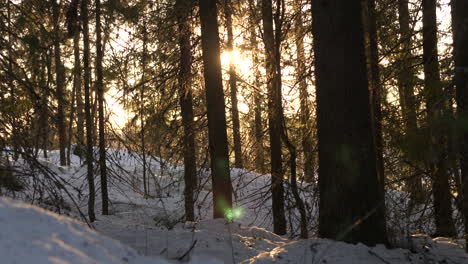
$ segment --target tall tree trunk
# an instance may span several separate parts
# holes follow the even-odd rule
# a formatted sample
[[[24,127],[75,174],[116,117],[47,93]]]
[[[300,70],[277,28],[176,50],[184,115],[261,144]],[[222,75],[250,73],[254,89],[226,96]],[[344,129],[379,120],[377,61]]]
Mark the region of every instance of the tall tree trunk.
[[[254,109],[254,119],[253,132],[255,140],[254,141],[254,150],[255,156],[254,160],[255,166],[256,171],[262,173],[266,172],[265,164],[263,136],[264,132],[263,130],[262,115],[262,105],[263,101],[261,85],[260,78],[259,65],[260,63],[258,53],[258,43],[257,39],[256,28],[259,22],[257,18],[258,14],[257,11],[257,7],[254,0],[249,0],[250,20],[250,37],[250,44],[252,52],[253,70],[254,81],[253,86],[257,89],[254,93],[253,99]]]
[[[12,31],[11,14],[10,1],[7,1],[7,20],[9,32],[8,35],[8,55],[9,59],[8,64],[8,71],[10,75],[13,75],[13,62],[14,60],[12,47],[14,46],[12,41],[13,37],[11,33]],[[13,157],[15,161],[19,158],[19,148],[20,148],[18,140],[19,140],[18,135],[18,125],[15,117],[12,121],[12,127],[11,136],[13,148]],[[14,103],[16,96],[16,92],[15,85],[13,81],[13,78],[9,78],[10,93],[11,99]]]
[[[191,74],[191,65],[192,61],[190,37],[191,33],[189,18],[192,8],[191,1],[185,0],[176,0],[176,8],[178,16],[179,43],[180,55],[179,66],[178,85],[179,101],[181,109],[182,123],[184,130],[183,143],[184,141],[184,176],[185,188],[184,192],[185,204],[185,215],[187,221],[195,221],[194,204],[194,190],[197,184],[196,175],[196,154],[195,145],[194,122],[192,91],[191,86],[192,81]]]
[[[49,92],[47,92],[52,90],[53,81],[52,64],[52,55],[53,51],[52,48],[49,48],[48,53],[45,58],[46,62],[47,80],[46,90],[43,98],[42,99],[43,105],[47,106],[49,101]],[[44,129],[43,148],[44,154],[44,158],[47,159],[47,152],[49,144],[49,117],[50,115],[48,107],[46,107],[45,108],[45,121],[43,129]]]
[[[148,183],[146,171],[147,170],[146,153],[145,130],[146,123],[145,122],[145,118],[144,103],[146,84],[146,70],[147,64],[146,60],[147,52],[147,28],[146,21],[145,19],[143,29],[143,45],[142,68],[142,76],[141,81],[142,83],[140,91],[140,107],[141,139],[142,152],[143,168],[143,181],[144,193],[145,199],[148,195],[148,186],[147,181]]]
[[[229,65],[229,75],[230,97],[232,106],[231,107],[231,112],[233,135],[235,162],[235,168],[243,168],[242,148],[240,132],[240,126],[238,106],[237,91],[237,81],[236,68],[233,59],[234,42],[233,35],[232,15],[233,13],[233,4],[231,0],[225,0],[225,13],[227,33],[227,48],[231,55],[231,59]]]
[[[74,150],[74,154],[82,153],[83,139],[83,120],[81,111],[83,111],[81,93],[81,69],[79,41],[80,41],[80,25],[78,17],[79,1],[77,0],[73,0],[70,4],[69,10],[67,12],[67,21],[69,22],[68,29],[68,34],[73,36],[73,52],[74,58],[72,100],[69,121],[67,160],[67,164],[70,165],[71,161],[71,150],[73,125],[75,110],[77,113],[78,120],[76,123],[77,130],[76,139],[76,146]]]
[[[207,109],[209,136],[209,146],[210,150],[214,208],[214,218],[222,218],[226,209],[232,208],[232,190],[230,177],[228,149],[226,128],[225,105],[222,81],[220,55],[219,37],[216,0],[199,0],[200,11],[201,29],[202,48]]]
[[[43,155],[46,160],[47,156],[47,152],[48,132],[48,121],[49,117],[48,110],[48,86],[46,74],[47,75],[47,71],[48,65],[47,67],[48,60],[46,59],[47,53],[42,55],[41,70],[41,85],[40,83],[41,91],[41,112],[40,123],[41,131],[40,140],[42,140],[42,146]]]
[[[314,162],[312,138],[311,114],[308,95],[306,77],[305,79],[306,72],[304,42],[304,37],[305,31],[303,26],[302,9],[302,0],[295,0],[294,7],[296,15],[295,18],[295,39],[297,58],[296,74],[297,82],[299,85],[300,110],[301,132],[301,141],[303,156],[303,162],[304,180],[307,182],[312,182],[315,169]]]
[[[102,207],[102,215],[108,215],[108,201],[107,178],[106,152],[105,129],[104,104],[104,94],[103,71],[103,67],[102,63],[103,57],[103,53],[101,31],[101,5],[100,0],[96,0],[95,4],[96,10],[96,56],[96,88],[98,100],[98,105],[99,134],[99,155],[100,173],[101,185]]]
[[[423,47],[424,79],[424,92],[426,97],[427,115],[430,134],[430,155],[428,159],[429,172],[432,179],[432,190],[434,201],[434,209],[436,229],[436,234],[442,236],[453,236],[456,234],[452,216],[451,198],[449,180],[448,167],[444,148],[447,144],[447,130],[440,122],[442,121],[446,100],[443,93],[440,75],[437,46],[436,0],[423,0],[422,4],[423,10]]]
[[[447,157],[449,165],[449,172],[453,179],[455,186],[455,190],[458,195],[456,196],[454,200],[458,210],[463,213],[463,189],[460,168],[460,146],[463,144],[459,144],[458,132],[456,122],[454,122],[449,126],[448,141],[448,150],[447,148],[448,155]],[[456,93],[457,92],[453,91],[455,93],[450,95],[450,98],[447,103],[447,110],[449,117],[451,121],[456,121],[455,104],[454,104]]]
[[[398,60],[398,82],[400,103],[404,124],[405,137],[404,138],[404,151],[406,158],[410,164],[409,173],[409,177],[406,183],[411,196],[411,200],[417,202],[422,202],[424,199],[422,184],[421,172],[417,169],[421,166],[419,159],[420,153],[414,146],[418,130],[417,123],[416,107],[414,91],[415,82],[416,78],[414,69],[412,65],[412,56],[411,51],[412,43],[411,39],[412,35],[410,27],[410,18],[408,6],[408,0],[398,0],[399,26],[400,40],[400,57]]]
[[[89,190],[88,203],[88,215],[90,222],[94,222],[95,218],[94,206],[95,202],[95,191],[93,171],[93,120],[91,115],[90,88],[91,71],[90,66],[90,52],[89,29],[88,4],[88,0],[82,0],[81,8],[81,12],[83,29],[83,42],[84,46],[83,53],[84,82],[85,102],[86,137],[87,145],[86,152],[87,174],[88,186]]]
[[[284,193],[282,165],[281,140],[282,123],[281,90],[277,66],[277,49],[273,27],[273,23],[272,0],[262,0],[262,9],[263,31],[266,57],[265,61],[266,67],[268,98],[268,107],[269,129],[270,143],[271,165],[271,175],[272,207],[274,232],[279,235],[286,235],[286,222],[284,208]]]
[[[82,90],[82,73],[80,57],[80,33],[81,33],[79,20],[75,20],[73,35],[73,41],[74,63],[74,68],[73,75],[74,73],[73,84],[74,88],[76,92],[76,100],[77,122],[76,121],[77,129],[77,142],[76,146],[77,152],[80,156],[80,162],[85,148],[84,131],[84,112]]]
[[[456,92],[457,112],[459,121],[461,124],[461,130],[458,137],[460,148],[460,162],[463,191],[463,200],[462,204],[465,226],[466,251],[468,252],[468,129],[466,129],[466,123],[468,123],[468,49],[465,48],[468,46],[468,1],[458,0],[452,0],[451,4],[452,12],[452,26],[454,42],[455,79]]]
[[[385,228],[385,203],[382,197],[377,170],[371,116],[364,44],[364,35],[361,17],[361,0],[352,1],[332,0],[326,1],[312,0],[312,8],[316,79],[317,89],[318,138],[319,158],[319,236],[356,243],[361,242],[368,245],[387,242]]]
[[[66,164],[66,130],[64,108],[65,101],[64,94],[65,72],[65,68],[61,62],[60,39],[60,28],[59,15],[60,17],[59,3],[57,3],[57,0],[53,0],[53,12],[54,34],[54,55],[55,63],[56,85],[56,96],[58,104],[57,109],[57,127],[59,139],[60,163],[61,166],[65,166]]]
[[[375,0],[365,0],[363,10],[365,10],[365,22],[366,34],[368,38],[367,57],[369,62],[368,67],[369,85],[369,89],[371,109],[371,117],[373,132],[373,139],[375,147],[377,170],[381,197],[379,198],[382,200],[386,198],[384,197],[385,191],[385,176],[384,172],[383,149],[382,120],[382,87],[380,79],[379,59],[378,48],[377,20],[376,13],[376,5]]]
[[[71,148],[73,132],[73,122],[76,109],[75,105],[76,97],[76,91],[75,80],[72,89],[72,95],[70,107],[69,121],[68,126],[68,131],[67,135],[68,135],[67,141],[66,162],[67,166],[70,166],[71,162]]]
[[[255,158],[255,169],[260,173],[266,173],[265,163],[264,146],[264,135],[262,119],[262,110],[263,98],[260,93],[261,92],[256,92],[254,96],[254,133],[255,141],[254,146]],[[261,86],[258,80],[256,87],[260,88]]]

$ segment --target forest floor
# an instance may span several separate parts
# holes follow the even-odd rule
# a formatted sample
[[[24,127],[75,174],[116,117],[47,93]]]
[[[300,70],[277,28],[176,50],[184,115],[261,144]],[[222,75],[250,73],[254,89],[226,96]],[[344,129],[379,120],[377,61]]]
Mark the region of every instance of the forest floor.
[[[392,263],[468,263],[468,255],[463,251],[464,243],[462,239],[432,238],[425,234],[433,233],[433,224],[425,208],[413,215],[404,214],[407,202],[404,193],[394,191],[387,194],[388,224],[392,242],[401,248],[388,249],[384,246],[368,247],[362,244],[355,245],[314,237],[304,240],[297,239],[297,212],[288,209],[292,233],[289,237],[275,235],[272,231],[268,190],[269,177],[234,168],[231,172],[235,194],[234,202],[239,213],[232,224],[223,219],[212,220],[210,184],[208,170],[200,170],[200,190],[197,197],[196,212],[197,222],[183,222],[183,168],[171,165],[159,159],[148,159],[149,195],[145,198],[141,191],[142,166],[140,157],[131,152],[110,150],[109,183],[110,215],[101,216],[100,180],[97,176],[96,220],[92,225],[95,231],[76,220],[9,199],[0,199],[0,221],[2,228],[0,235],[0,249],[1,263],[205,263]],[[41,163],[51,176],[64,184],[60,194],[64,197],[64,202],[56,206],[46,192],[33,192],[31,187],[19,199],[29,201],[34,200],[43,207],[66,214],[76,219],[80,219],[80,212],[86,216],[88,195],[86,179],[86,168],[80,165],[79,159],[74,155],[70,166],[64,167],[58,166],[58,154],[50,151],[48,159],[42,159]],[[313,196],[304,191],[302,197],[308,201],[308,212],[310,219],[316,219],[317,211]],[[32,167],[20,160],[15,166],[24,170]],[[313,186],[301,185],[301,189],[313,192]],[[310,222],[312,237],[315,233],[316,223]],[[414,229],[423,232],[416,235]],[[461,224],[456,225],[461,231]]]

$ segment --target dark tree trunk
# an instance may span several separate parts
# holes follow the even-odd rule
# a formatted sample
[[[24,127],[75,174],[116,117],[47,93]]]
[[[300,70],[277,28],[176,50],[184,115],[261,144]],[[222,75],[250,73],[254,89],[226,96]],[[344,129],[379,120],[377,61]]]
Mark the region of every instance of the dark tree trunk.
[[[66,160],[67,166],[70,166],[71,162],[71,148],[73,132],[73,122],[76,109],[75,105],[76,97],[76,91],[75,80],[72,89],[72,95],[70,107],[69,121],[68,126],[68,131],[67,136],[68,134],[67,143]]]
[[[178,83],[179,101],[181,109],[182,121],[184,132],[183,140],[184,144],[184,176],[185,188],[184,192],[185,204],[185,215],[187,221],[195,221],[194,204],[194,190],[197,184],[196,175],[196,158],[195,141],[194,126],[193,101],[191,85],[191,65],[192,61],[190,37],[191,33],[189,18],[191,12],[192,6],[191,2],[187,0],[176,0],[176,6],[178,17],[179,43],[180,54],[179,67]]]
[[[233,136],[234,147],[235,163],[235,168],[243,168],[242,148],[240,132],[240,126],[238,106],[237,91],[237,78],[235,65],[232,58],[229,65],[229,75],[230,97],[232,106],[231,107],[231,112]],[[231,52],[231,59],[233,54],[232,52],[234,49],[233,28],[232,23],[233,5],[231,0],[225,0],[225,11],[227,34],[227,48],[229,52]]]
[[[47,153],[48,131],[48,121],[49,117],[48,108],[48,83],[46,75],[48,74],[48,67],[47,65],[49,60],[46,59],[47,55],[47,51],[46,53],[42,55],[41,78],[41,85],[40,83],[41,91],[41,108],[40,127],[41,131],[40,140],[42,140],[42,146],[43,154],[44,158],[47,158]]]
[[[314,175],[315,168],[314,163],[314,156],[312,140],[312,124],[310,106],[307,88],[306,76],[306,72],[304,44],[304,37],[305,31],[303,26],[302,9],[302,0],[296,0],[295,3],[296,20],[295,18],[295,39],[297,58],[296,74],[297,82],[299,85],[300,111],[301,131],[301,142],[303,154],[303,162],[304,180],[307,182],[312,182]]]
[[[214,218],[222,218],[226,209],[232,208],[232,190],[230,177],[228,149],[226,128],[225,105],[223,90],[221,70],[219,37],[216,0],[199,0],[200,11],[202,47],[207,109],[209,136],[209,143],[211,163],[211,168],[213,191],[214,211]]]
[[[412,63],[412,56],[411,51],[412,43],[411,39],[412,35],[410,27],[410,18],[408,6],[408,0],[398,0],[399,26],[400,40],[400,56],[398,59],[398,70],[397,74],[398,78],[399,96],[400,103],[404,124],[405,137],[404,140],[404,148],[405,158],[410,164],[408,175],[409,177],[406,183],[412,200],[416,202],[421,202],[424,200],[421,173],[418,169],[421,165],[419,158],[420,154],[418,150],[414,146],[418,130],[417,123],[416,107],[414,91],[415,81],[416,80],[415,73]]]
[[[48,51],[45,58],[46,62],[47,82],[46,88],[47,86],[47,88],[44,92],[44,96],[42,99],[42,101],[45,106],[44,113],[45,117],[44,118],[44,133],[43,144],[44,158],[47,159],[47,152],[49,145],[49,120],[50,114],[49,109],[47,106],[49,102],[49,91],[51,91],[52,84],[53,80],[52,65],[52,54],[53,52],[51,47]]]
[[[76,147],[78,151],[75,153],[81,154],[84,153],[85,145],[84,134],[84,112],[82,90],[82,71],[81,67],[79,41],[80,43],[80,31],[79,21],[76,21],[73,39],[74,63],[74,74],[73,85],[76,92],[76,96],[77,126],[77,140]],[[80,161],[82,157],[80,154],[80,159]]]
[[[263,101],[261,85],[259,68],[258,45],[256,32],[256,28],[259,22],[257,18],[258,14],[257,11],[257,7],[254,1],[250,0],[249,4],[250,6],[250,43],[252,52],[253,70],[254,82],[253,84],[256,90],[253,97],[254,111],[254,122],[253,126],[254,142],[254,150],[255,156],[254,158],[255,170],[261,173],[266,173],[265,164],[263,136],[264,135],[262,119],[262,107]]]
[[[262,7],[263,33],[266,57],[265,64],[267,78],[268,100],[268,109],[269,129],[270,143],[271,165],[271,175],[272,207],[274,232],[279,235],[286,235],[286,222],[284,208],[284,193],[282,163],[281,142],[282,124],[281,89],[277,66],[275,35],[273,29],[273,19],[272,4],[271,0],[262,0]]]
[[[60,27],[59,20],[60,10],[59,3],[57,3],[57,0],[53,0],[54,41],[54,53],[55,63],[56,85],[56,96],[58,104],[57,109],[57,127],[59,139],[60,163],[61,166],[65,166],[66,164],[66,130],[64,108],[65,100],[64,96],[65,68],[61,62],[60,39]]]
[[[427,110],[427,116],[430,134],[430,155],[427,160],[430,176],[432,179],[432,192],[434,200],[434,209],[436,229],[436,235],[443,236],[453,236],[456,234],[452,216],[451,197],[450,190],[448,169],[444,146],[447,145],[447,130],[441,123],[446,101],[444,97],[440,76],[437,47],[436,0],[422,0],[423,14],[423,44],[424,82],[424,88]]]
[[[146,127],[145,118],[145,111],[144,103],[146,84],[146,71],[147,63],[146,59],[147,55],[147,28],[146,21],[144,21],[143,32],[143,45],[142,68],[142,74],[141,83],[142,83],[140,91],[140,113],[141,132],[140,130],[141,136],[142,157],[143,173],[143,177],[144,197],[147,198],[148,194],[148,188],[149,186],[147,176],[146,148],[145,135],[145,125]]]
[[[373,136],[364,44],[364,35],[361,17],[361,0],[348,1],[332,0],[326,2],[315,0],[312,3],[312,8],[317,94],[319,167],[319,209],[319,236],[354,243],[361,242],[368,245],[387,242],[385,228],[385,204],[379,182]]]
[[[103,71],[102,61],[103,59],[103,53],[101,33],[101,5],[100,0],[96,0],[95,4],[96,8],[95,13],[96,11],[96,88],[98,100],[98,109],[99,131],[99,161],[101,185],[102,207],[102,215],[108,215],[108,201],[107,178],[107,174],[105,138],[105,129],[104,106],[104,94]]]
[[[74,58],[73,77],[72,99],[69,120],[68,140],[67,157],[67,165],[70,165],[71,161],[71,149],[73,130],[73,124],[75,112],[78,111],[77,116],[82,118],[79,111],[82,110],[82,98],[77,98],[79,96],[81,97],[81,69],[79,41],[80,41],[80,25],[78,17],[79,1],[77,0],[73,0],[70,4],[69,8],[67,12],[68,31],[68,35],[73,37],[73,54]],[[83,122],[76,122],[77,129],[76,146],[74,153],[82,153],[78,150],[81,150],[83,145]],[[83,121],[82,119],[78,121]]]
[[[379,59],[378,48],[377,20],[376,13],[376,7],[375,0],[366,0],[366,5],[365,10],[367,10],[367,25],[366,25],[369,42],[368,43],[368,51],[369,71],[368,75],[370,78],[369,82],[370,88],[369,86],[371,109],[371,116],[373,131],[373,136],[376,153],[376,162],[379,181],[379,185],[381,189],[381,194],[384,195],[385,189],[385,177],[384,172],[382,126],[382,112],[381,108],[382,102],[382,87],[380,79]],[[380,199],[384,199],[383,195]]]
[[[457,91],[453,90],[454,93],[450,95],[450,98],[447,103],[447,110],[449,117],[452,122],[449,126],[448,141],[448,148],[447,150],[448,154],[449,172],[452,177],[455,186],[455,190],[458,195],[454,198],[455,204],[457,207],[458,211],[463,213],[463,189],[460,168],[460,148],[461,144],[459,144],[460,141],[458,137],[458,129],[457,131],[455,108],[456,92]]]
[[[14,59],[12,47],[13,47],[13,37],[11,32],[13,32],[12,27],[11,14],[10,1],[7,1],[7,20],[9,32],[8,35],[8,55],[9,59],[8,64],[8,71],[10,75],[13,75],[13,63]],[[19,147],[20,149],[18,134],[18,125],[15,117],[12,121],[12,134],[11,136],[13,148],[13,157],[16,162],[19,157]],[[10,93],[11,99],[14,103],[16,96],[16,92],[15,85],[13,81],[13,78],[9,78]]]
[[[87,178],[89,190],[88,205],[88,215],[90,222],[94,222],[95,218],[94,206],[95,202],[95,191],[93,171],[93,122],[91,114],[90,89],[91,70],[90,67],[90,52],[89,29],[88,4],[88,0],[82,0],[81,10],[83,29],[83,42],[84,46],[83,53],[84,82],[85,102],[86,135],[86,141],[87,146],[86,150]]]
[[[383,155],[383,145],[382,122],[382,103],[383,99],[382,94],[382,87],[380,79],[379,57],[378,50],[377,15],[376,17],[376,5],[375,0],[366,0],[362,2],[363,6],[363,20],[365,32],[365,36],[368,78],[371,113],[371,118],[373,134],[373,140],[375,148],[377,173],[378,175],[380,192],[378,193],[382,196],[378,200],[385,200],[385,175]]]
[[[255,140],[254,144],[255,162],[255,169],[260,173],[266,173],[265,163],[264,144],[264,131],[262,120],[262,110],[263,98],[259,92],[256,92],[254,96],[254,134]],[[259,89],[261,85],[258,82],[258,84]]]
[[[468,49],[465,47],[468,47],[468,1],[458,0],[452,0],[452,26],[454,42],[455,77],[456,95],[458,120],[462,124],[466,124],[468,121]],[[468,245],[468,129],[466,129],[466,125],[463,125],[458,137],[460,148],[460,162],[463,191],[463,200],[462,204],[465,226],[465,233],[466,245]],[[468,246],[466,246],[466,250],[468,253]]]

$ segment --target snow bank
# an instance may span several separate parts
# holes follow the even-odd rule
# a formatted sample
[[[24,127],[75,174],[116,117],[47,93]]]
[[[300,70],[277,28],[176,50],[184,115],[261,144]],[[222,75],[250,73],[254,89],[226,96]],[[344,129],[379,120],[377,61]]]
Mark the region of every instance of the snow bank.
[[[196,223],[182,223],[184,210],[183,201],[183,169],[166,163],[156,158],[150,162],[150,197],[144,198],[142,192],[142,169],[139,155],[122,151],[108,150],[113,161],[109,163],[109,181],[110,215],[104,216],[100,214],[99,177],[95,181],[97,190],[96,205],[97,220],[94,224],[96,230],[118,241],[104,237],[76,221],[27,205],[9,200],[0,200],[0,245],[1,263],[180,263],[179,260],[189,264],[234,263],[420,263],[468,263],[468,255],[463,251],[464,242],[444,238],[432,239],[425,235],[409,236],[409,232],[415,230],[430,233],[432,221],[423,226],[410,216],[406,215],[407,199],[404,193],[394,191],[387,194],[389,212],[389,228],[404,242],[395,244],[406,249],[388,249],[381,245],[371,248],[361,244],[354,245],[318,238],[295,241],[273,234],[270,212],[271,204],[269,189],[270,177],[239,169],[231,169],[234,194],[234,205],[244,211],[235,223],[228,224],[223,219],[212,220],[212,205],[209,169],[199,169],[199,176],[202,187],[196,202]],[[86,214],[87,194],[86,168],[81,166],[77,158],[72,159],[72,165],[68,167],[58,166],[58,151],[51,151],[48,160],[41,160],[42,165],[54,172],[78,203],[82,211]],[[309,209],[310,226],[315,228],[318,211],[314,187],[304,185],[303,197]],[[297,212],[292,210],[293,225],[297,226],[295,219]],[[314,228],[309,234],[314,235]]]
[[[157,257],[151,259],[138,255],[136,251],[114,240],[101,235],[79,222],[70,218],[58,215],[34,206],[4,198],[0,198],[0,249],[1,263],[67,263],[71,264],[78,263],[89,264],[96,263],[158,263],[165,264],[169,262]]]
[[[112,217],[102,217],[96,224],[98,230],[115,238],[125,244],[131,245],[142,254],[154,256],[160,256],[170,259],[180,259],[189,263],[253,263],[275,263],[279,264],[294,263],[373,264],[377,263],[408,264],[446,263],[463,264],[468,263],[468,256],[464,251],[462,242],[444,238],[433,239],[424,235],[416,235],[410,238],[411,245],[406,249],[389,249],[382,245],[371,247],[361,244],[352,244],[325,239],[313,238],[306,240],[293,241],[277,235],[265,229],[252,226],[244,226],[238,223],[226,223],[224,219],[206,220],[195,223],[178,224],[171,230],[161,230],[149,228],[139,228],[117,225]]]
[[[307,240],[295,241],[283,246],[278,247],[269,252],[266,252],[246,261],[246,263],[320,263],[347,264],[376,264],[374,263],[409,264],[446,263],[463,264],[468,262],[468,256],[460,246],[449,239],[433,240],[427,237],[416,237],[413,239],[414,247],[412,250],[397,248],[398,249],[388,249],[382,245],[378,245],[375,247],[369,247],[360,243],[355,245],[342,242],[316,238]]]

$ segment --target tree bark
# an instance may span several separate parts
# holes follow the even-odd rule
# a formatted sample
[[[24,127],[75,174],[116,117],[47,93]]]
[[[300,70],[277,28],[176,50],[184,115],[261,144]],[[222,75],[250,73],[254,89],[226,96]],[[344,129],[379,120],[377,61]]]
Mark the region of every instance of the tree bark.
[[[184,132],[183,140],[184,144],[184,176],[185,188],[184,192],[185,204],[185,215],[186,221],[195,221],[194,204],[194,190],[197,186],[196,173],[196,154],[195,143],[194,124],[193,99],[191,85],[191,65],[192,61],[190,37],[191,33],[189,18],[192,7],[191,2],[187,0],[176,0],[176,8],[178,16],[179,43],[180,55],[179,66],[178,85],[179,101],[181,109],[182,121]]]
[[[255,156],[254,160],[256,172],[257,171],[261,173],[266,173],[265,163],[264,150],[264,142],[263,135],[264,135],[262,119],[262,106],[263,102],[262,89],[260,80],[259,63],[260,65],[258,54],[258,44],[256,32],[256,28],[259,22],[257,18],[257,7],[254,1],[250,0],[249,4],[250,6],[250,42],[252,53],[254,83],[253,84],[256,89],[257,89],[254,93],[253,99],[254,109],[254,123],[253,127],[254,141],[254,150]]]
[[[294,6],[296,15],[295,18],[295,39],[297,60],[296,73],[297,82],[299,85],[300,111],[301,131],[301,141],[303,156],[303,164],[304,180],[310,183],[313,179],[315,170],[314,161],[314,156],[312,138],[312,124],[310,106],[308,95],[307,84],[305,76],[306,74],[305,55],[304,46],[304,37],[305,31],[303,26],[302,9],[302,0],[296,0]]]
[[[41,114],[40,121],[41,133],[40,140],[42,140],[42,145],[43,157],[47,160],[47,154],[48,132],[49,113],[48,104],[48,80],[47,82],[48,77],[46,77],[48,74],[48,61],[47,56],[47,52],[42,55],[41,77],[41,81],[40,85],[41,89]]]
[[[84,131],[84,111],[82,91],[82,71],[80,57],[80,35],[81,31],[79,21],[74,19],[73,42],[74,61],[73,80],[73,84],[76,94],[76,101],[77,123],[76,121],[77,129],[77,141],[76,146],[77,152],[80,156],[80,162],[82,157],[81,154],[84,153],[85,146]]]
[[[13,42],[12,40],[13,38],[11,33],[12,31],[11,10],[10,5],[10,1],[7,1],[7,18],[8,28],[10,32],[8,34],[8,58],[9,56],[8,68],[9,74],[13,75],[13,63],[14,59],[12,47],[13,47]],[[19,152],[20,148],[18,134],[18,125],[15,118],[12,122],[12,131],[11,137],[13,148],[13,157],[16,162],[19,157]],[[11,99],[14,103],[16,96],[16,87],[14,83],[12,78],[9,78],[10,93]]]
[[[99,161],[101,185],[102,211],[102,215],[108,215],[108,201],[107,178],[106,152],[105,129],[104,104],[104,94],[103,71],[103,67],[102,63],[103,57],[103,53],[101,31],[101,5],[100,0],[96,0],[95,4],[96,10],[95,9],[96,21],[96,87],[98,100],[98,104],[99,136]]]
[[[146,85],[146,71],[147,63],[146,59],[147,53],[147,30],[146,19],[143,26],[143,45],[142,68],[142,76],[141,81],[142,83],[140,91],[140,114],[141,132],[140,130],[141,139],[143,171],[143,181],[144,193],[145,199],[148,195],[148,186],[149,188],[148,181],[146,171],[147,170],[146,153],[145,130],[146,125],[145,120],[144,102]]]
[[[411,52],[412,42],[412,35],[410,27],[410,18],[408,6],[408,0],[398,0],[399,26],[400,40],[400,51],[401,55],[398,59],[398,67],[397,78],[399,89],[400,104],[404,123],[404,129],[405,133],[404,140],[404,155],[410,164],[409,173],[409,177],[406,182],[412,201],[419,202],[423,202],[424,198],[422,184],[421,173],[417,168],[422,165],[419,159],[420,153],[415,147],[414,143],[416,139],[418,127],[417,125],[416,102],[414,91],[415,82],[416,78],[414,69],[412,65],[412,56]]]
[[[269,134],[270,138],[271,174],[272,184],[271,182],[273,222],[274,232],[279,235],[286,235],[286,222],[284,208],[284,193],[282,165],[281,140],[282,122],[281,91],[280,82],[278,74],[276,52],[275,37],[273,29],[273,23],[272,0],[262,0],[262,9],[263,31],[266,57],[265,61],[265,65],[267,77],[268,103]]]
[[[232,106],[231,107],[231,112],[234,148],[235,162],[235,168],[243,168],[242,147],[240,132],[240,126],[238,106],[237,91],[237,81],[236,68],[233,62],[233,52],[234,48],[233,29],[232,23],[233,5],[231,0],[225,0],[225,13],[227,33],[227,50],[230,52],[231,58],[229,65],[229,75],[230,97]]]
[[[219,33],[218,28],[216,0],[199,0],[201,28],[202,50],[207,109],[209,136],[209,143],[213,191],[214,211],[214,218],[222,218],[226,209],[232,208],[232,190],[230,177],[228,149],[226,128],[225,105],[222,81],[220,56]]]
[[[444,148],[447,144],[447,130],[441,123],[446,101],[442,88],[440,77],[437,46],[436,0],[422,0],[423,16],[423,47],[424,79],[424,91],[425,95],[430,136],[429,142],[430,150],[427,162],[432,183],[432,192],[434,200],[434,209],[436,229],[436,235],[443,236],[454,236],[456,233],[452,217],[451,197],[447,162]]]
[[[376,5],[375,0],[366,0],[366,7],[363,9],[367,10],[367,26],[366,24],[368,38],[369,40],[368,45],[369,77],[369,86],[371,109],[371,115],[374,143],[376,151],[376,162],[379,181],[379,186],[381,190],[380,194],[384,195],[385,191],[385,180],[383,156],[383,146],[382,123],[382,87],[380,79],[379,57],[378,50],[377,18],[376,15]],[[380,199],[384,199],[383,195]]]
[[[67,140],[66,159],[66,165],[70,167],[71,161],[71,148],[73,133],[73,122],[76,109],[75,105],[76,97],[76,91],[75,80],[72,89],[72,96],[71,100],[69,117],[68,130],[67,136],[68,136]]]
[[[463,200],[462,204],[465,227],[465,232],[466,246],[468,243],[468,130],[465,125],[468,121],[468,51],[466,48],[468,45],[468,2],[461,0],[452,0],[451,4],[452,12],[452,26],[454,42],[455,79],[457,110],[458,120],[462,125],[457,138],[458,138],[460,147],[460,162],[463,191]],[[468,253],[468,246],[464,247]]]
[[[57,109],[57,127],[59,139],[60,165],[65,167],[66,163],[66,131],[65,120],[64,107],[65,101],[64,94],[65,68],[62,63],[61,59],[60,42],[60,29],[59,18],[60,14],[59,7],[59,3],[57,3],[57,0],[53,0],[53,12],[54,34],[54,53],[55,63],[56,85],[56,96],[58,104]]]
[[[91,114],[90,89],[91,70],[90,67],[90,52],[89,29],[88,4],[88,0],[82,0],[81,10],[83,29],[83,42],[84,46],[83,53],[84,82],[85,102],[86,135],[87,145],[86,152],[87,174],[87,178],[89,191],[88,204],[88,215],[90,222],[94,222],[95,218],[94,206],[95,200],[95,191],[93,171],[93,162],[94,158],[93,151],[93,122]]]
[[[49,91],[51,91],[52,84],[53,80],[52,65],[52,55],[53,51],[52,48],[49,48],[45,59],[46,61],[47,83],[46,87],[48,88],[44,91],[44,96],[42,99],[43,104],[46,106],[44,110],[45,119],[43,120],[45,121],[43,129],[44,129],[43,148],[44,153],[44,157],[46,160],[48,156],[47,153],[49,145],[49,124],[50,114],[49,110],[47,106],[49,102]]]
[[[344,1],[336,0],[325,1],[313,0],[312,8],[317,94],[319,167],[319,236],[354,243],[361,242],[368,245],[387,242],[385,228],[385,204],[379,183],[374,146],[364,44],[364,35],[361,14],[361,0]]]

